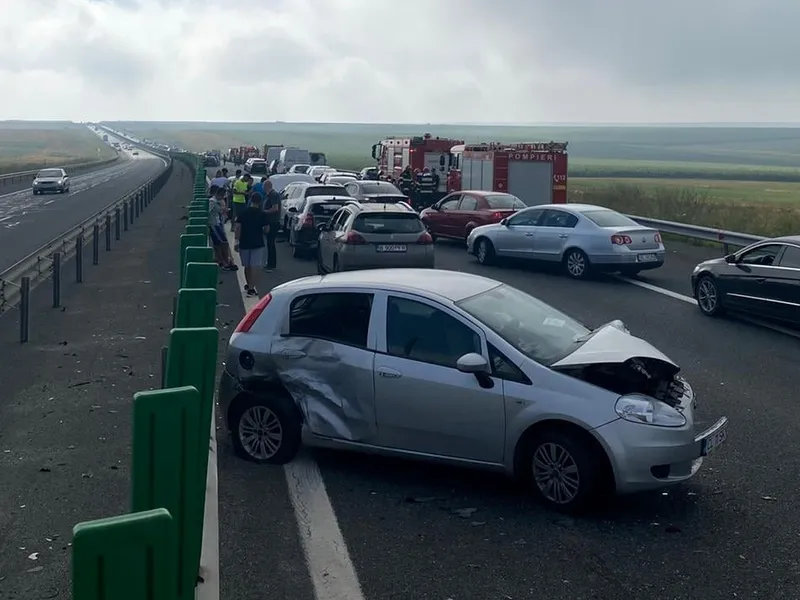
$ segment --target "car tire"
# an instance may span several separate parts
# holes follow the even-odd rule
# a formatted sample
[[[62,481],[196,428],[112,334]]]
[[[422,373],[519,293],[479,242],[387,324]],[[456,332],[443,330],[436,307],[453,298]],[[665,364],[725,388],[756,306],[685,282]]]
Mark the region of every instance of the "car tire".
[[[635,269],[625,269],[620,271],[620,274],[626,277],[634,277],[638,276],[641,271],[641,269],[637,269],[633,268]]]
[[[337,272],[341,272],[341,267],[339,261],[338,256],[334,255],[332,271],[336,273]]]
[[[578,433],[558,428],[537,431],[528,439],[523,447],[519,465],[521,478],[539,502],[553,510],[564,513],[579,514],[599,505],[606,496],[608,489],[607,469],[602,456]]]
[[[721,301],[718,287],[713,277],[707,274],[701,276],[698,280],[695,286],[694,294],[698,307],[703,314],[710,317],[721,316],[724,312],[724,308]]]
[[[566,275],[573,279],[585,279],[590,274],[591,266],[588,256],[581,250],[577,248],[569,248],[564,254],[562,264]]]
[[[490,265],[494,263],[496,258],[495,251],[492,242],[487,238],[483,237],[476,240],[475,245],[476,249],[475,253],[478,261],[481,265]]]
[[[299,259],[304,258],[305,254],[305,253],[302,248],[293,243],[292,248],[292,254],[293,258]]]
[[[317,273],[320,275],[325,275],[326,273],[322,260],[322,254],[318,247],[317,252]]]
[[[281,465],[290,462],[297,454],[301,445],[301,432],[302,424],[299,411],[291,399],[280,396],[256,395],[247,394],[239,397],[232,408],[230,423],[230,434],[235,453],[241,458],[255,463]]]

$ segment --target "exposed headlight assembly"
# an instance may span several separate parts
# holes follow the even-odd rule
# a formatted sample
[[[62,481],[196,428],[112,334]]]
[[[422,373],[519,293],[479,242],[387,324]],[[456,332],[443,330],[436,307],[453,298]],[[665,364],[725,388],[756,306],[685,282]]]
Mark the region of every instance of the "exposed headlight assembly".
[[[619,398],[615,405],[615,412],[623,419],[635,423],[663,427],[680,427],[686,424],[686,418],[680,411],[663,402],[642,395],[630,394]]]

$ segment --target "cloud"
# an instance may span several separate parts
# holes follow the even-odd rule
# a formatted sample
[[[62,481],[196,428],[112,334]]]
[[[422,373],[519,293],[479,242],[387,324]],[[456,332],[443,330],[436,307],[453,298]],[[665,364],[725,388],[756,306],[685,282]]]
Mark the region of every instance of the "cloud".
[[[800,4],[794,0],[674,0],[666,4],[636,0],[571,0],[567,2],[516,0],[430,2],[426,0],[257,0],[247,3],[221,3],[208,0],[3,0],[1,71],[4,92],[0,99],[0,115],[9,118],[254,121],[523,122],[797,121],[800,99],[800,38],[793,30],[800,19]]]

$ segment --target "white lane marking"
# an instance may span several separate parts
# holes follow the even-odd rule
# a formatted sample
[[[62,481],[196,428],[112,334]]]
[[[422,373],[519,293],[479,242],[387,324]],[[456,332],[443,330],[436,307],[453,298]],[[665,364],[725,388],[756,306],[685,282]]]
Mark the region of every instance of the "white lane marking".
[[[316,600],[364,600],[363,592],[318,466],[312,458],[300,455],[283,467],[307,565],[314,589]],[[243,267],[237,253],[233,252],[234,237],[228,224],[226,228],[232,256],[239,269],[236,273],[245,310],[249,311],[259,300],[255,297],[247,297],[244,291],[245,280]]]
[[[633,285],[676,299],[697,306],[696,300],[692,297],[688,296],[641,281],[620,276],[617,277],[617,278]]]
[[[200,574],[203,580],[196,587],[195,600],[219,600],[219,567],[220,563],[219,554],[219,529],[218,484],[217,448],[216,431],[216,419],[212,417],[211,424],[204,519],[200,566]]]

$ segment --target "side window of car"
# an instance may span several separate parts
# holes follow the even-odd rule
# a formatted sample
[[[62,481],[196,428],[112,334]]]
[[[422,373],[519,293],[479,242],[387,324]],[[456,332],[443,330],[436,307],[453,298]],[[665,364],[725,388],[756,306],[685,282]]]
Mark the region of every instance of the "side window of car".
[[[743,264],[766,266],[772,266],[776,258],[782,247],[780,244],[768,244],[749,251],[743,254],[739,262]]]
[[[366,348],[373,298],[373,294],[361,293],[319,293],[300,296],[292,302],[290,307],[289,336],[318,338],[353,346]],[[330,317],[336,314],[336,318]]]
[[[302,213],[305,209],[308,204],[308,199],[303,199],[299,204],[297,210],[298,213]]]
[[[462,197],[458,210],[463,211],[473,211],[477,210],[478,202],[474,197],[466,195]]]
[[[510,226],[537,226],[544,211],[542,210],[535,210],[533,211],[527,211],[520,213],[518,213],[510,218],[507,223]]]
[[[549,209],[544,211],[544,215],[540,222],[541,226],[548,227],[570,228],[574,228],[578,221],[578,219],[575,215],[562,211]]]
[[[339,221],[344,211],[340,209],[339,211],[334,214],[329,223],[328,227],[330,231],[336,231],[338,226]]]
[[[423,303],[391,296],[388,298],[386,330],[387,353],[392,356],[454,368],[459,358],[464,355],[472,352],[481,354],[481,343],[479,335],[469,327],[443,311]]]
[[[789,268],[800,269],[800,247],[790,245],[786,245],[785,249],[780,261],[779,266]]]
[[[488,353],[493,375],[501,379],[524,384],[530,385],[531,381],[524,373],[496,348],[492,344],[488,344]]]
[[[459,202],[459,197],[446,201],[440,204],[439,211],[451,211],[455,210],[458,206]]]

